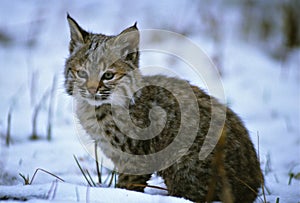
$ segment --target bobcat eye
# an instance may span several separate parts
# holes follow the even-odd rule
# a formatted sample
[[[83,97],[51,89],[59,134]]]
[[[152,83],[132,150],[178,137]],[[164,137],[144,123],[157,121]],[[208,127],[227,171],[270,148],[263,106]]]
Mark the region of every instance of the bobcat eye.
[[[83,70],[78,70],[77,73],[78,77],[83,78],[87,78],[88,76],[87,72]]]
[[[115,74],[113,72],[109,71],[108,70],[105,74],[104,72],[103,79],[106,80],[111,80],[114,76]]]

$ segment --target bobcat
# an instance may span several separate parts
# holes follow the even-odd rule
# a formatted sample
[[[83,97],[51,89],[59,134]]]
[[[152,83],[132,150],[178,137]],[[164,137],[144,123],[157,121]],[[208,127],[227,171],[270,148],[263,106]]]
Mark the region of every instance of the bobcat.
[[[76,114],[83,128],[98,145],[108,158],[112,160],[119,173],[117,187],[143,192],[152,173],[156,172],[164,179],[169,195],[186,198],[196,202],[208,202],[218,200],[225,202],[253,202],[257,197],[259,188],[263,182],[263,177],[255,150],[247,131],[240,119],[231,109],[222,104],[199,88],[191,85],[184,80],[178,78],[159,75],[153,76],[143,76],[139,70],[139,32],[136,24],[124,30],[118,35],[110,36],[88,32],[81,28],[77,22],[68,15],[67,19],[69,24],[71,40],[69,46],[69,56],[66,61],[64,74],[66,92],[75,98],[76,104]],[[203,159],[199,158],[199,152],[210,129],[212,133],[209,136],[220,138],[215,148]],[[222,114],[227,115],[222,130],[217,130],[218,119],[215,123],[211,122],[213,116],[219,118]]]

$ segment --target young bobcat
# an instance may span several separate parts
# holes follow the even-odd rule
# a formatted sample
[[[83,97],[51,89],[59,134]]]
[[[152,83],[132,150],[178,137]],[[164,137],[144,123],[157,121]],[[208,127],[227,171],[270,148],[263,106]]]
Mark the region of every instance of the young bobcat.
[[[256,199],[259,188],[263,181],[263,177],[255,150],[247,131],[238,117],[232,110],[221,104],[197,87],[190,85],[184,80],[159,75],[153,76],[143,76],[139,71],[139,33],[136,24],[126,29],[116,36],[109,36],[87,32],[78,25],[76,21],[68,15],[67,19],[70,27],[71,38],[69,47],[70,55],[65,64],[65,86],[67,93],[75,98],[77,116],[84,129],[99,146],[106,156],[112,160],[119,173],[117,187],[126,188],[130,190],[143,191],[152,173],[157,172],[165,181],[169,195],[183,197],[193,201],[201,202],[219,200],[226,202],[252,202]],[[199,156],[203,143],[208,135],[219,140],[216,145],[206,157]],[[221,121],[222,114],[227,116],[221,129],[217,127]],[[213,117],[217,118],[213,122]]]

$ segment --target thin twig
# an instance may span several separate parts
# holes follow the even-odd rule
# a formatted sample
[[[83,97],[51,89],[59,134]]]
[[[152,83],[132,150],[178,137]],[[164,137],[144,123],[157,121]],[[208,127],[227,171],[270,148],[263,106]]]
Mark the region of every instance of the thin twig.
[[[25,86],[26,85],[22,84],[21,85],[17,90],[15,94],[10,98],[10,106],[8,111],[7,124],[6,140],[6,144],[8,147],[11,142],[11,124],[12,114],[13,110],[17,104],[18,100],[19,99],[21,95],[19,94],[26,92],[25,90]]]
[[[9,147],[11,138],[11,122],[12,108],[10,107],[8,112],[7,121],[7,125],[6,140],[6,146]]]
[[[47,139],[49,142],[52,138],[52,123],[53,105],[54,101],[55,89],[57,78],[57,77],[58,76],[54,75],[52,83],[52,85],[50,93],[50,98],[48,111],[48,115],[47,132]]]
[[[32,134],[30,138],[30,139],[34,140],[38,139],[37,131],[36,127],[37,129],[37,119],[39,112],[42,107],[42,105],[45,103],[42,101],[46,100],[46,99],[49,95],[49,89],[47,89],[44,93],[39,102],[35,107],[34,109],[32,121]]]

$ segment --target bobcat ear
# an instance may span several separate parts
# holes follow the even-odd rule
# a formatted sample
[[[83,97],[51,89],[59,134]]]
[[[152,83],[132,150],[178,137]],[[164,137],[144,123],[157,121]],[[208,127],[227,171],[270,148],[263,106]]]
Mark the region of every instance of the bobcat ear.
[[[134,25],[122,31],[120,34],[113,38],[112,45],[114,49],[114,51],[117,51],[120,57],[124,60],[129,60],[133,62],[137,67],[138,63],[138,55],[140,36],[139,31],[137,27],[137,23],[134,24]]]
[[[121,39],[121,43],[127,43],[138,48],[139,42],[139,37],[140,39],[139,32],[139,31],[137,27],[137,22],[134,22],[136,23],[132,26],[127,28],[120,33],[117,37],[120,41]]]
[[[79,24],[68,14],[67,13],[67,18],[70,29],[70,36],[71,38],[69,48],[70,53],[72,53],[76,47],[80,46],[85,43],[85,40],[89,33],[87,32],[79,26]]]

